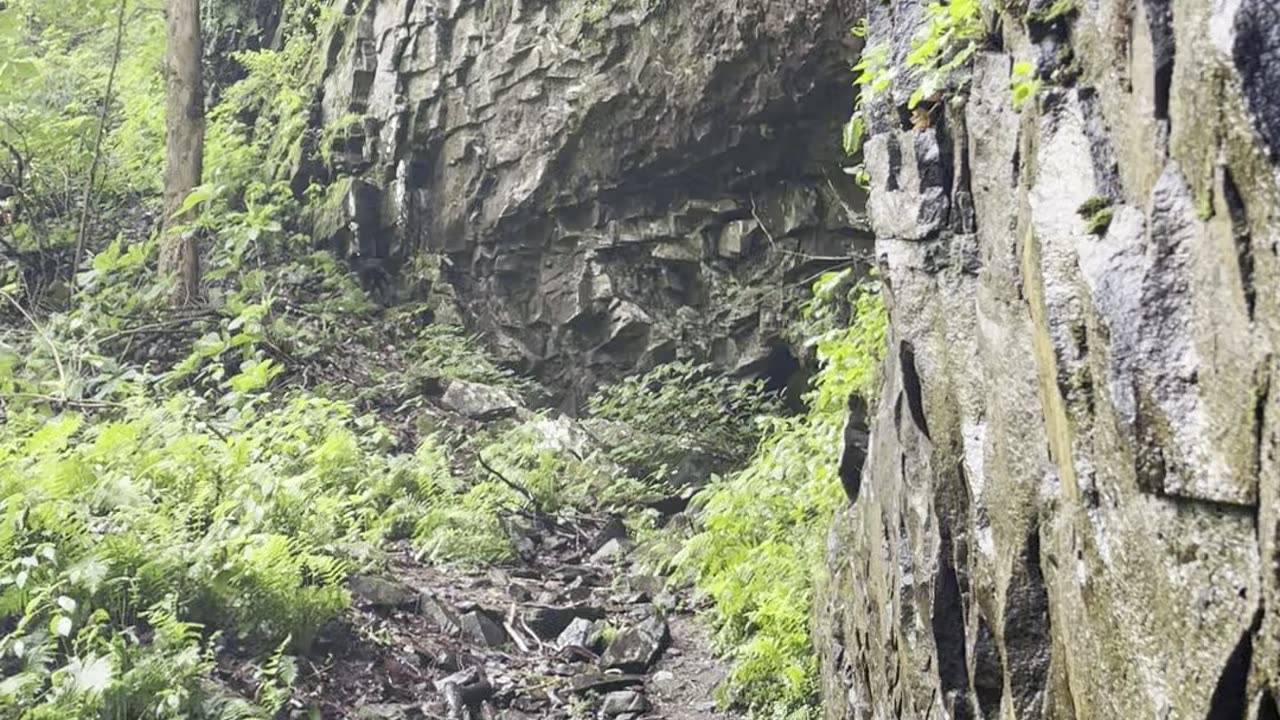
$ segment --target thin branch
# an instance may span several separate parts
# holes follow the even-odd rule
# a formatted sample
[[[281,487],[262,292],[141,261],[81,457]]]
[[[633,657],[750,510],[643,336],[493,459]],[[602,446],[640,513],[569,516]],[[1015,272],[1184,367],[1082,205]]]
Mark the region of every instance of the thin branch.
[[[480,466],[497,479],[522,496],[536,509],[540,509],[540,505],[535,497],[529,490],[515,482],[510,480],[491,466],[485,459],[481,452],[477,452],[476,456]]]
[[[101,161],[102,144],[113,98],[115,80],[122,52],[127,0],[120,0],[118,7],[114,51],[95,139],[92,161],[84,194],[82,210],[71,272],[70,287],[75,288],[92,210],[94,189],[98,167]]]
[[[41,394],[20,392],[12,395],[13,397],[38,400],[59,405],[75,407],[86,409],[102,409],[106,408],[119,409],[127,407],[123,404],[108,401],[86,400],[72,400],[68,398]]]
[[[774,236],[758,213],[756,202],[754,198],[754,193],[750,193],[749,197],[751,204],[751,214],[768,239],[771,247],[776,247],[776,242]]]
[[[29,322],[37,334],[49,348],[53,357],[59,374],[60,384],[64,393],[67,386],[67,380],[63,365],[56,346],[28,311],[9,294],[0,291],[0,296],[2,296],[16,308]]]
[[[15,174],[11,175],[7,170],[5,174],[13,184],[14,192],[18,192],[22,187],[24,183],[26,164],[25,158],[23,156],[14,145],[4,140],[0,139],[0,146],[7,150],[13,158],[16,164]]]

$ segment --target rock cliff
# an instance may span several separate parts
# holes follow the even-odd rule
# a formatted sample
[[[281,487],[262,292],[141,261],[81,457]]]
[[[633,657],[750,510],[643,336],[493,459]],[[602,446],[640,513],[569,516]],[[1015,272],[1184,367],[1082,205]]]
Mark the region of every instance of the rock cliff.
[[[966,87],[949,90],[924,122],[900,122],[910,89],[902,78],[876,102],[865,152],[872,188],[869,207],[892,318],[891,349],[868,457],[830,537],[830,576],[820,597],[819,629],[827,718],[1274,719],[1280,685],[1280,594],[1277,350],[1280,339],[1280,191],[1280,7],[1271,0],[1020,0],[991,18]],[[891,48],[891,62],[900,66],[926,11],[917,0],[870,2],[869,42]],[[1033,62],[1040,90],[1018,111],[1011,101],[1011,75],[1019,62]]]
[[[858,191],[842,170],[837,131],[853,100],[847,71],[855,55],[849,31],[861,3],[852,0],[377,0],[339,3],[345,14],[328,40],[319,123],[329,129],[311,155],[331,157],[332,174],[354,178],[336,184],[338,216],[320,225],[329,240],[395,265],[411,280],[427,261],[450,286],[468,323],[494,341],[504,360],[539,374],[574,404],[599,381],[679,356],[785,382],[797,364],[784,333],[789,304],[822,269],[870,256],[871,242]],[[298,155],[292,171],[297,185],[331,171]]]
[[[827,718],[1280,719],[1280,549],[1280,409],[1273,389],[1280,338],[1280,11],[1271,0],[1009,0],[984,19],[987,33],[963,78],[911,114],[908,72],[868,107],[868,198],[843,173],[834,140],[851,104],[848,69],[857,46],[847,29],[869,13],[867,44],[887,48],[890,67],[902,67],[929,8],[914,0],[645,0],[348,0],[326,43],[316,132],[289,169],[298,185],[317,177],[331,183],[332,212],[318,221],[321,239],[447,289],[467,323],[492,338],[505,359],[543,376],[571,407],[597,382],[676,356],[712,360],[731,370],[786,381],[798,363],[785,329],[790,304],[821,269],[861,263],[874,247],[892,314],[892,340],[869,447],[849,447],[842,471],[851,502],[833,527],[817,620]],[[1034,97],[1015,109],[1013,83],[1035,84]]]

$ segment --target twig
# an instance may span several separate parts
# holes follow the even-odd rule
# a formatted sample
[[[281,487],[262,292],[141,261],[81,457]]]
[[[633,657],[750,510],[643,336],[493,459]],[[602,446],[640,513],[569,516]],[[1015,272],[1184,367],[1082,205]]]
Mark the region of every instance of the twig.
[[[751,214],[768,239],[771,247],[776,247],[776,242],[774,236],[758,213],[755,199],[754,198],[754,193],[750,193],[749,197],[751,204]]]
[[[31,393],[13,393],[11,397],[23,398],[89,409],[98,409],[109,408],[118,409],[127,408],[124,404],[107,401],[83,400],[74,400],[64,397]]]
[[[154,323],[133,328],[125,329],[111,334],[98,341],[103,344],[122,338],[145,333],[168,334],[180,334],[188,332],[200,332],[197,328],[190,327],[182,328],[175,328],[171,326],[190,324],[190,319],[184,317]]]
[[[87,185],[85,189],[82,209],[71,273],[70,285],[74,290],[77,280],[77,276],[82,258],[93,202],[93,192],[96,180],[97,170],[101,160],[102,143],[112,104],[115,80],[121,56],[125,21],[125,12],[127,0],[119,0],[117,16],[115,46],[105,94],[96,134],[92,161],[90,166]]]
[[[53,356],[59,375],[60,384],[64,392],[67,386],[67,381],[65,371],[59,354],[55,345],[49,337],[25,308],[12,297],[6,293],[0,292],[0,294],[14,306],[27,320],[32,326],[35,331],[49,348]]]
[[[481,467],[504,484],[521,495],[541,514],[540,504],[535,497],[529,490],[515,482],[510,480],[491,466],[484,458],[482,452],[476,452],[477,460]]]
[[[538,636],[529,626],[526,620],[522,616],[520,619],[520,627],[532,637],[537,645],[539,652],[543,651],[544,647],[544,644]]]

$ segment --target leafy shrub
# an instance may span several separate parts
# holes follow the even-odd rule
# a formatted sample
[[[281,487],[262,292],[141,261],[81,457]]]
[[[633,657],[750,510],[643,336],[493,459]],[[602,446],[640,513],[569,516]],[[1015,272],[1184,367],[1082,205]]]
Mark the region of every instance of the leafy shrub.
[[[816,718],[817,668],[810,638],[814,576],[822,564],[825,537],[833,514],[845,500],[836,469],[849,394],[873,395],[888,322],[879,294],[866,286],[852,292],[853,322],[846,327],[831,327],[814,338],[822,366],[806,399],[810,410],[802,417],[773,419],[756,455],[745,469],[726,478],[719,478],[693,500],[702,527],[673,560],[678,571],[714,602],[715,643],[733,662],[721,700],[743,706],[762,717]],[[843,298],[830,296],[843,278],[828,275],[815,288],[818,298],[805,314],[820,323]]]
[[[760,437],[756,419],[779,412],[779,403],[765,391],[763,383],[756,381],[738,381],[718,373],[709,366],[696,366],[685,363],[674,363],[659,366],[643,375],[629,377],[600,391],[590,399],[588,409],[593,417],[618,423],[605,428],[603,440],[611,447],[611,457],[640,477],[664,480],[677,470],[685,458],[691,455],[705,455],[713,460],[708,472],[725,470],[750,458]]]
[[[967,70],[986,33],[979,0],[951,0],[947,2],[932,2],[926,8],[927,18],[912,41],[912,47],[905,60],[905,68],[896,67],[892,61],[888,43],[878,43],[866,46],[853,70],[856,74],[854,84],[858,89],[854,110],[843,131],[842,145],[846,155],[855,156],[860,152],[868,129],[865,107],[872,99],[890,89],[901,72],[905,71],[913,89],[906,106],[913,111],[913,124],[918,127],[931,126],[930,112],[920,106],[925,101],[936,102],[945,92],[961,90],[968,81]],[[865,188],[869,180],[864,164],[858,164],[848,170]],[[865,18],[852,31],[859,37],[867,37],[867,24]]]
[[[0,643],[1,663],[17,663],[20,677],[0,686],[0,711],[28,703],[37,694],[65,717],[93,717],[111,702],[110,688],[132,687],[127,703],[187,703],[207,669],[200,632],[166,645],[158,621],[227,630],[253,646],[287,642],[304,650],[319,629],[347,605],[345,549],[378,540],[406,521],[406,509],[447,506],[447,460],[430,441],[413,457],[389,455],[386,435],[341,404],[302,396],[269,405],[247,404],[214,421],[199,398],[186,394],[161,404],[136,396],[118,421],[94,422],[80,415],[65,414],[42,421],[29,409],[0,429],[0,628],[8,628]],[[144,659],[155,667],[183,660],[190,672],[157,684],[141,676]],[[88,636],[108,644],[74,647],[70,639]]]

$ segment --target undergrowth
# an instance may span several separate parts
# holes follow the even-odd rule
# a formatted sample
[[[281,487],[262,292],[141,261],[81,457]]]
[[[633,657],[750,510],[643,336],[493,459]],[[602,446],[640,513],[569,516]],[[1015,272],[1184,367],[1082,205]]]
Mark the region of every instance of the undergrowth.
[[[235,53],[243,78],[219,92],[208,118],[206,180],[186,201],[200,208],[204,296],[197,307],[170,308],[157,268],[158,172],[163,154],[163,20],[158,2],[127,0],[118,83],[109,98],[105,86],[113,1],[0,1],[0,186],[13,191],[0,211],[0,629],[0,717],[27,720],[149,718],[273,718],[288,705],[300,655],[348,608],[348,576],[377,566],[392,542],[428,561],[480,565],[516,558],[521,523],[571,521],[582,514],[618,512],[647,529],[646,502],[714,472],[724,474],[696,501],[705,525],[676,562],[716,602],[717,642],[735,661],[727,699],[765,713],[802,714],[814,695],[814,665],[807,639],[811,581],[826,524],[840,497],[835,455],[848,394],[870,392],[885,323],[874,293],[856,295],[851,326],[838,311],[849,275],[824,278],[806,322],[823,365],[803,416],[784,418],[759,383],[741,383],[687,363],[664,366],[595,395],[581,427],[545,413],[486,432],[438,432],[398,420],[432,412],[425,399],[450,380],[468,380],[531,394],[537,386],[488,358],[474,339],[427,302],[380,308],[344,262],[309,237],[305,208],[324,188],[300,192],[272,172],[308,143],[314,37],[337,17],[315,0],[289,0],[278,49]],[[252,664],[253,687],[238,693],[216,681],[228,660]],[[80,266],[68,259],[86,198],[96,215]],[[316,140],[322,157],[360,127],[353,115]],[[594,3],[597,22],[616,4]],[[98,123],[107,141],[93,149]],[[96,154],[101,174],[88,177]]]
[[[808,410],[803,416],[770,419],[765,438],[746,469],[716,480],[694,499],[702,529],[690,539],[673,561],[678,571],[714,602],[715,645],[733,662],[721,701],[749,708],[756,717],[801,719],[817,717],[817,664],[811,641],[814,577],[820,571],[827,532],[834,512],[846,500],[837,473],[842,430],[851,393],[870,399],[874,395],[887,325],[885,309],[875,286],[861,284],[844,296],[848,272],[825,276],[815,287],[815,298],[805,315],[817,332],[814,339],[821,367],[806,398]],[[852,303],[852,323],[833,322],[844,299]]]

